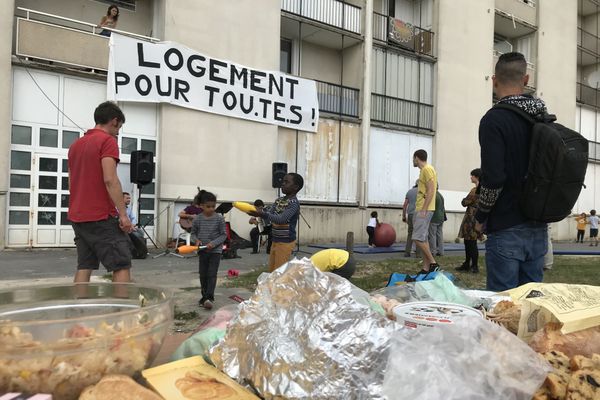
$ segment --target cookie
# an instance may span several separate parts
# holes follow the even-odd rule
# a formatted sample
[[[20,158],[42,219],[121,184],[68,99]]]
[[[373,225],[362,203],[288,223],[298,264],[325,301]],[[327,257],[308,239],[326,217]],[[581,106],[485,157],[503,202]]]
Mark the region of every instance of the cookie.
[[[546,378],[544,384],[550,393],[553,398],[558,398],[562,399],[566,395],[567,391],[568,384],[570,383],[571,375],[568,373],[555,370],[554,372],[550,372]]]
[[[552,400],[552,397],[550,392],[547,387],[543,386],[537,390],[532,399],[533,400]]]
[[[583,369],[573,373],[569,382],[565,399],[568,400],[600,400],[600,370],[595,370]]]
[[[588,358],[581,355],[576,355],[571,359],[570,364],[572,371],[575,371],[583,369],[596,369],[600,370],[600,355],[594,354],[592,358]]]
[[[571,373],[570,358],[563,353],[559,351],[553,351],[547,352],[542,354],[543,356],[557,372],[561,372],[569,374]]]

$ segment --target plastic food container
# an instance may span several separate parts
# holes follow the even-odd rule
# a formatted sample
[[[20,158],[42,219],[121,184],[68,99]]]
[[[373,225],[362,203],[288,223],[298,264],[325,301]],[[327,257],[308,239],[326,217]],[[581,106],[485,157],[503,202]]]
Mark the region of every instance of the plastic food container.
[[[438,302],[414,302],[397,305],[393,310],[395,316],[398,323],[410,328],[429,328],[449,325],[454,323],[458,319],[467,316],[473,316],[483,318],[483,313],[471,307],[452,303]]]
[[[116,373],[132,376],[149,366],[158,352],[173,318],[173,297],[170,291],[159,288],[130,284],[90,283],[27,287],[0,291],[0,392],[50,393],[57,399],[76,399],[84,388],[98,382],[104,375]]]

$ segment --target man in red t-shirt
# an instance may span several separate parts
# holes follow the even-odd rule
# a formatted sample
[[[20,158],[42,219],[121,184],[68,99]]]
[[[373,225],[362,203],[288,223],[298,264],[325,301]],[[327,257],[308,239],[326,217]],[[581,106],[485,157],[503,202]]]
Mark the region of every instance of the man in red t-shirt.
[[[113,282],[130,282],[131,255],[129,234],[134,227],[127,215],[123,197],[122,187],[117,174],[117,164],[119,160],[119,152],[117,140],[118,133],[125,120],[124,114],[117,105],[111,102],[104,102],[97,107],[94,113],[95,127],[87,131],[84,136],[72,144],[68,153],[69,187],[70,192],[68,218],[72,223],[78,255],[78,264],[74,282],[89,282],[93,270],[98,270],[100,261],[113,276]]]

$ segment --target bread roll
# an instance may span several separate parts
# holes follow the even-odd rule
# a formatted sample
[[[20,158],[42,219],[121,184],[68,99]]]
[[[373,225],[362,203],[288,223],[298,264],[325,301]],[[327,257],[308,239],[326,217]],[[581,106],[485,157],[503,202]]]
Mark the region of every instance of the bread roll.
[[[541,354],[552,350],[561,351],[571,358],[577,355],[581,355],[591,358],[594,353],[600,354],[600,326],[599,326],[563,335],[560,331],[561,325],[558,323],[547,323],[545,327],[534,334],[528,345]]]
[[[150,390],[140,385],[131,378],[124,375],[107,375],[100,380],[96,385],[86,388],[80,395],[79,400],[163,400],[161,396]]]

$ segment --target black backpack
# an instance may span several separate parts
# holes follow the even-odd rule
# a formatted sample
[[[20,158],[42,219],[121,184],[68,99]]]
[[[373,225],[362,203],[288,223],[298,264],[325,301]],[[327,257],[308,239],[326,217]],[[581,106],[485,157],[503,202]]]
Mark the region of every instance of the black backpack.
[[[531,220],[548,223],[560,221],[569,215],[578,198],[584,182],[588,161],[588,140],[578,133],[556,122],[556,115],[545,114],[534,117],[515,105],[503,103],[498,103],[493,108],[508,109],[516,113],[532,124],[528,169],[519,198],[520,209],[524,216]]]

